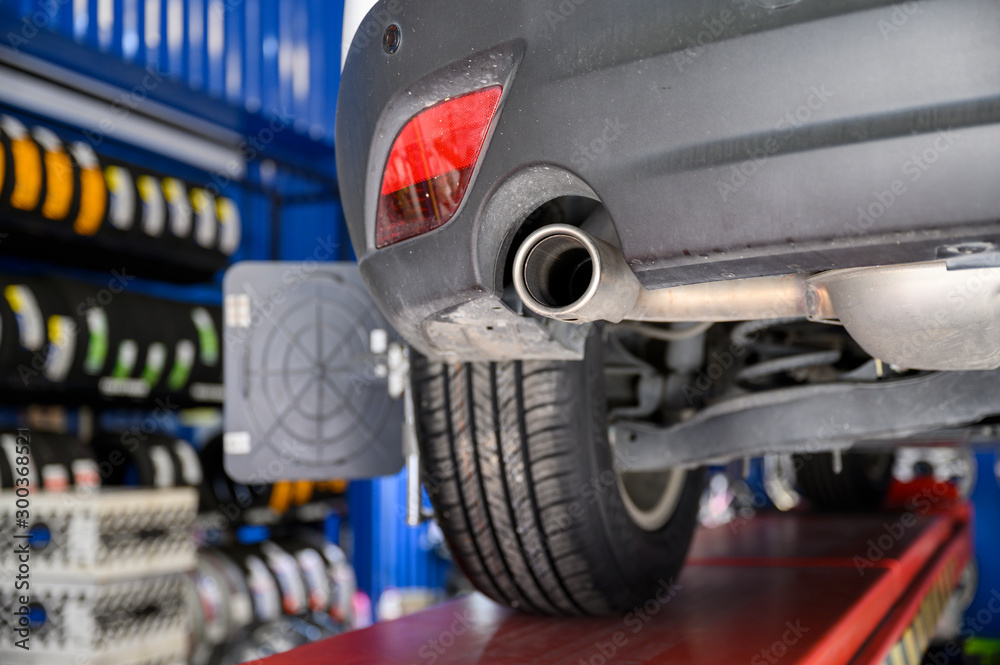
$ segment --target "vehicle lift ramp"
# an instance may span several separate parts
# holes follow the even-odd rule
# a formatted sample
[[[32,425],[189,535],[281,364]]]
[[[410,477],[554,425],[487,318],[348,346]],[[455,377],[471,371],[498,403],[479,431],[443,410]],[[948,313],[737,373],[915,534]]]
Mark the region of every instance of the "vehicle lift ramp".
[[[783,514],[764,516],[697,533],[686,566],[675,583],[664,579],[660,589],[651,590],[650,601],[624,616],[593,618],[551,618],[527,616],[504,608],[477,594],[359,631],[348,633],[257,662],[263,665],[518,665],[530,663],[549,665],[665,664],[814,665],[917,665],[972,553],[968,508],[926,515],[908,513],[850,516]]]

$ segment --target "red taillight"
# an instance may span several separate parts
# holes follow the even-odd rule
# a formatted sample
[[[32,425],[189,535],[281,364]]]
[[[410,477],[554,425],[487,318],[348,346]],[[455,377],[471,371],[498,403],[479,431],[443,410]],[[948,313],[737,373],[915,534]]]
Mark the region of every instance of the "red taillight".
[[[493,86],[437,104],[425,110],[410,120],[397,137],[391,149],[382,182],[376,225],[376,247],[380,248],[421,234],[441,226],[451,219],[463,199],[501,96],[502,86]]]

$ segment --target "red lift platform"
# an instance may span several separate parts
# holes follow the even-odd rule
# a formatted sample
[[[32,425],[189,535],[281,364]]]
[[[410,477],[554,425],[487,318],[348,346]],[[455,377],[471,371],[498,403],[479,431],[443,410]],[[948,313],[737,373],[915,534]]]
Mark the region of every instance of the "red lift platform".
[[[941,514],[917,515],[910,513],[841,517],[798,515],[772,515],[697,533],[687,565],[673,588],[666,583],[659,597],[623,617],[560,619],[525,616],[497,605],[477,594],[393,621],[342,635],[258,662],[264,665],[516,665],[535,663],[549,665],[668,664],[831,665],[917,665],[972,550],[967,508]]]

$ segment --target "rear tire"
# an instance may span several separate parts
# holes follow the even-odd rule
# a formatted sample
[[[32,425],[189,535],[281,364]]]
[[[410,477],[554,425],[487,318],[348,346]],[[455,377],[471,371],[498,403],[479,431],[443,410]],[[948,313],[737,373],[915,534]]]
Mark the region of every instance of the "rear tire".
[[[414,358],[413,384],[424,479],[439,522],[457,562],[476,587],[496,601],[529,613],[560,615],[598,615],[626,611],[668,589],[682,565],[696,521],[703,476],[701,470],[664,476],[659,500],[654,477],[622,479],[614,472],[606,418],[600,339],[593,336],[583,362],[533,361],[442,365]],[[623,495],[626,486],[646,489],[627,507]],[[646,505],[650,511],[644,529],[633,516]]]

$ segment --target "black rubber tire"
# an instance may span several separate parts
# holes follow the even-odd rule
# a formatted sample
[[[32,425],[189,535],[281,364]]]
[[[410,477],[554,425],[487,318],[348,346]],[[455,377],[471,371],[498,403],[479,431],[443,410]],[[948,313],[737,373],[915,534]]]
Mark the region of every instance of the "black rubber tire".
[[[135,436],[115,432],[99,433],[91,442],[99,466],[102,470],[102,485],[113,486],[127,486],[130,470],[134,468],[137,486],[143,488],[154,488],[156,472],[153,460],[150,456],[147,442],[137,440]],[[120,460],[116,465],[115,459]],[[108,473],[104,474],[105,469]]]
[[[815,509],[828,512],[874,512],[879,510],[884,500],[892,478],[893,453],[842,453],[842,473],[834,473],[832,453],[825,453],[795,456],[796,477],[800,492],[809,499]]]
[[[413,355],[413,384],[424,482],[453,555],[474,586],[493,599],[527,613],[561,615],[601,615],[629,611],[669,587],[682,566],[696,522],[704,472],[689,472],[672,518],[658,531],[642,531],[628,516],[612,470],[612,452],[608,441],[600,340],[595,335],[589,342],[584,362],[529,361],[441,365]]]

